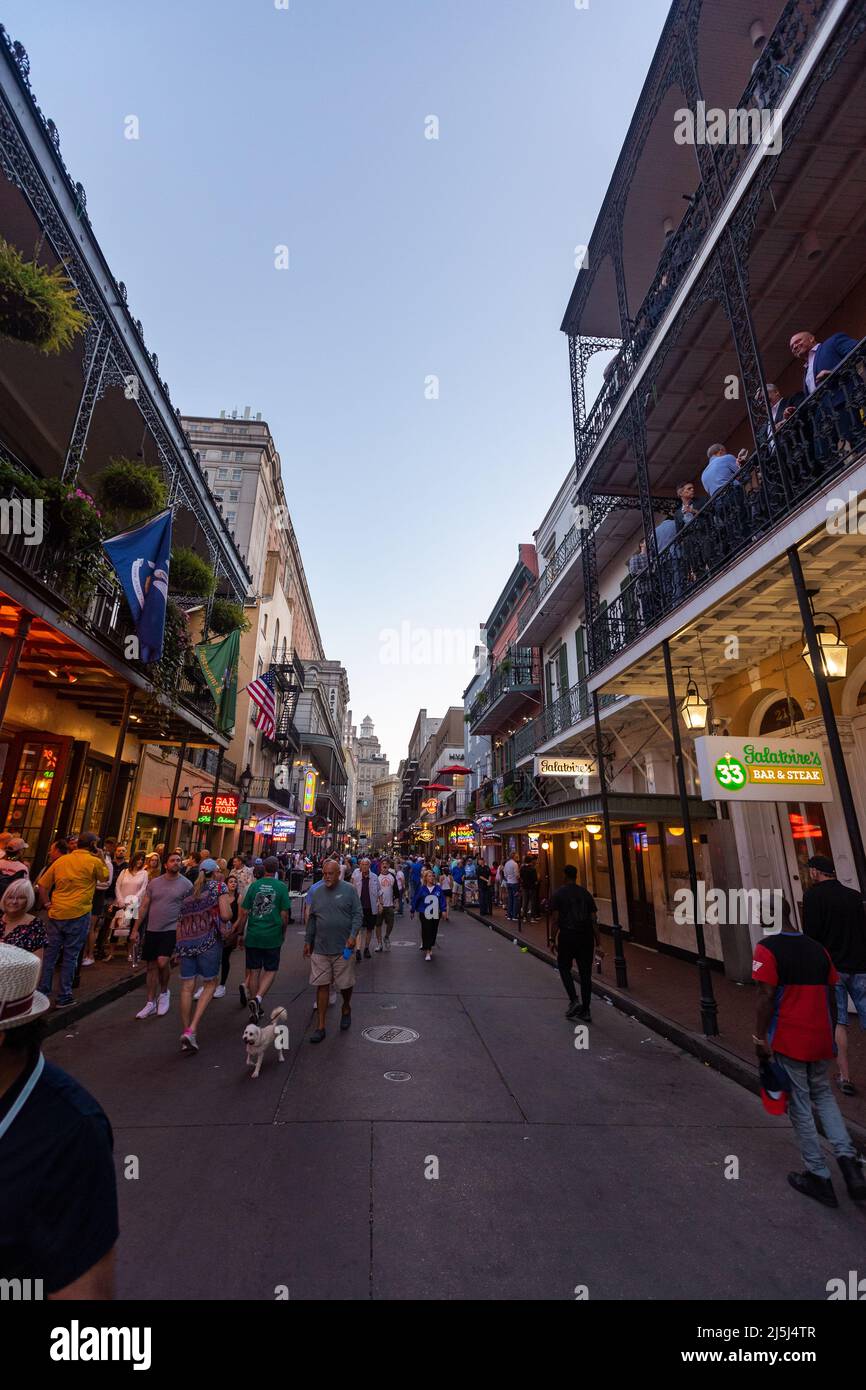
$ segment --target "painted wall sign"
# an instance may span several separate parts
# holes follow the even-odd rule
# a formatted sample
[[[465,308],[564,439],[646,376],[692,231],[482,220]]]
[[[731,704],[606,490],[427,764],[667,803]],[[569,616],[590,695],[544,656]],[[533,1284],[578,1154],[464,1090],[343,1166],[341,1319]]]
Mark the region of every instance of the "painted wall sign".
[[[595,761],[584,758],[545,756],[536,756],[534,760],[534,776],[539,777],[588,777],[595,774]]]
[[[703,797],[707,800],[776,801],[831,801],[833,796],[828,776],[828,758],[823,744],[820,740],[791,738],[779,739],[705,736],[695,739],[695,750]]]

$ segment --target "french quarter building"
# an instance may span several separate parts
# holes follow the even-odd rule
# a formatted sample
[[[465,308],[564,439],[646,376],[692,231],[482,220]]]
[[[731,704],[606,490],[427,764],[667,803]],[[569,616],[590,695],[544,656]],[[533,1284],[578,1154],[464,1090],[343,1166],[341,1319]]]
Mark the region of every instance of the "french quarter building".
[[[504,761],[533,782],[535,803],[496,820],[506,848],[525,832],[537,835],[544,886],[556,887],[569,860],[599,901],[601,917],[644,945],[698,958],[704,1028],[714,1032],[710,966],[746,980],[761,920],[692,925],[677,910],[677,890],[742,889],[782,893],[799,914],[810,854],[830,854],[841,881],[866,893],[866,520],[866,275],[862,226],[866,217],[862,115],[866,107],[866,8],[844,0],[678,0],[672,5],[561,324],[569,346],[576,460],[534,534],[539,571],[519,606],[514,643],[540,655],[544,708],[512,733]],[[566,759],[576,775],[539,775],[544,756]],[[602,379],[592,404],[586,378]]]
[[[174,556],[185,550],[187,574],[196,558],[206,566],[212,588],[204,619],[219,599],[225,612],[246,601],[252,578],[214,498],[126,290],[105,259],[89,216],[85,191],[65,167],[58,129],[33,96],[27,52],[0,29],[0,234],[6,278],[0,345],[0,673],[0,817],[4,826],[26,838],[35,869],[42,866],[53,837],[86,829],[132,837],[148,746],[185,750],[199,762],[202,781],[220,771],[233,781],[228,737],[216,727],[216,708],[190,649],[203,628],[188,594],[170,592],[165,649],[159,666],[139,661],[129,610],[101,547],[105,516],[114,504],[172,508]],[[176,754],[162,768],[163,836],[139,832],[145,844],[164,837]],[[40,310],[13,289],[22,274],[40,286]],[[122,490],[133,483],[144,492],[133,498]]]

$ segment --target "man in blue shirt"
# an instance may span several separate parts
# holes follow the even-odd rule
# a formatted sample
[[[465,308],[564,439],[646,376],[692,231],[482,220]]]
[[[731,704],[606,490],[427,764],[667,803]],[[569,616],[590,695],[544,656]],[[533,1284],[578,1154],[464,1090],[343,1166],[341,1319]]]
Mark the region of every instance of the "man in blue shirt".
[[[744,449],[735,457],[721,444],[714,444],[707,450],[708,462],[701,476],[701,483],[710,497],[737,476],[741,465],[748,457],[748,450]]]

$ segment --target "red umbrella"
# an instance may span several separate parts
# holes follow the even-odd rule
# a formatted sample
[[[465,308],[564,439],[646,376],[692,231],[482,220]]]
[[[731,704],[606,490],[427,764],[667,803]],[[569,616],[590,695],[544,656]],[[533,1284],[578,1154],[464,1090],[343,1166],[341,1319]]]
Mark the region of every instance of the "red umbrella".
[[[449,786],[437,783],[431,783],[422,789],[426,792],[452,791],[454,789]]]
[[[454,764],[439,769],[436,775],[440,776],[448,774],[465,775],[471,775],[472,770],[467,767],[458,764]]]

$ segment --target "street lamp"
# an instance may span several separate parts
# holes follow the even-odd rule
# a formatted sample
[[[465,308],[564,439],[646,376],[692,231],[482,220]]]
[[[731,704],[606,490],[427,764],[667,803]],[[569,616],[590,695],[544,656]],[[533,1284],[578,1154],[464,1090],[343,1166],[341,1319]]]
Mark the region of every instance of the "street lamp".
[[[193,794],[188,785],[177,795],[177,805],[180,810],[185,812],[190,808],[193,798]]]
[[[248,763],[244,771],[239,778],[239,786],[242,802],[247,801],[253,777],[252,772]]]
[[[706,727],[708,707],[706,702],[701,697],[697,686],[691,676],[689,667],[686,697],[681,707],[681,711],[684,723],[689,730],[702,730]]]
[[[847,671],[848,647],[841,637],[840,626],[835,616],[829,613],[816,613],[812,604],[812,596],[815,591],[809,591],[809,599],[815,624],[815,633],[825,678],[829,681],[843,679]],[[814,669],[808,642],[804,631],[802,658],[810,671],[814,675]],[[832,629],[817,622],[818,617],[829,619]]]

